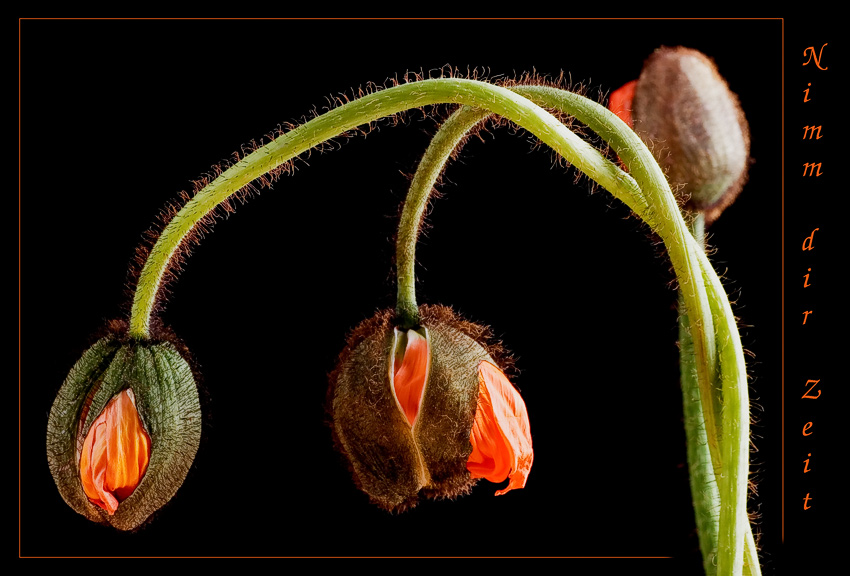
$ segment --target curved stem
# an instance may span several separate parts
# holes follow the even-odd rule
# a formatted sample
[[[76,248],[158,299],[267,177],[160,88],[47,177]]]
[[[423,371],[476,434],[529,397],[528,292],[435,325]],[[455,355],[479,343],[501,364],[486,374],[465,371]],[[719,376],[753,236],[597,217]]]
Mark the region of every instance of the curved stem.
[[[176,252],[198,223],[227,198],[252,181],[313,147],[362,124],[412,108],[443,103],[457,103],[488,110],[503,117],[528,130],[583,172],[608,189],[616,182],[630,181],[630,186],[618,185],[618,190],[639,189],[633,179],[626,175],[592,147],[566,128],[553,116],[524,97],[504,88],[473,80],[459,79],[432,79],[397,86],[368,95],[332,110],[304,124],[251,153],[225,171],[195,195],[168,223],[152,249],[140,274],[131,311],[129,335],[138,339],[148,339],[151,316],[164,276]]]
[[[708,439],[716,468],[719,464],[719,401],[711,389],[715,378],[715,346],[708,298],[695,259],[699,259],[686,239],[691,237],[665,176],[645,144],[621,119],[596,102],[567,91],[545,86],[516,86],[515,90],[543,106],[559,109],[573,115],[595,132],[613,148],[638,183],[647,206],[645,211],[636,211],[664,241],[676,274],[684,299],[685,307],[694,327],[694,350],[698,360],[696,364],[699,385],[702,393]]]
[[[474,126],[491,115],[489,111],[464,106],[450,116],[443,124],[432,140],[416,171],[405,201],[400,221],[396,247],[396,258],[398,293],[396,312],[401,329],[405,330],[415,327],[419,322],[419,314],[415,291],[415,249],[419,230],[431,192],[448,160],[456,151]]]
[[[464,104],[497,114],[529,131],[639,214],[665,242],[680,284],[687,311],[697,329],[693,332],[700,388],[706,392],[704,401],[716,396],[711,389],[714,366],[710,308],[718,309],[718,338],[724,338],[720,351],[724,406],[722,427],[723,451],[717,457],[716,411],[709,401],[704,406],[713,460],[722,462],[721,485],[722,499],[720,545],[717,570],[721,574],[739,574],[743,562],[742,551],[746,522],[747,451],[748,443],[747,387],[740,342],[728,302],[716,274],[686,228],[663,174],[640,139],[618,118],[594,102],[567,92],[539,87],[524,87],[525,93],[539,100],[552,100],[569,110],[614,147],[633,175],[627,174],[566,128],[556,118],[526,98],[507,89],[477,81],[461,79],[434,79],[397,86],[362,97],[319,116],[244,157],[194,196],[169,222],[151,251],[141,273],[135,293],[130,321],[130,335],[141,340],[148,337],[151,315],[166,272],[178,248],[185,241],[196,225],[224,200],[255,179],[317,145],[359,125],[415,107],[444,103]],[[710,302],[706,284],[712,289]],[[700,278],[700,266],[705,278]]]
[[[649,151],[637,135],[615,115],[597,103],[568,92],[547,87],[517,87],[517,91],[526,95],[546,106],[564,107],[608,142],[633,174],[643,192],[657,219],[653,229],[664,241],[674,266],[685,302],[685,311],[691,320],[700,391],[711,456],[720,485],[721,506],[719,525],[717,567],[720,575],[742,574],[744,544],[752,541],[746,509],[748,481],[749,427],[749,402],[743,350],[730,304],[721,283],[703,251],[687,229],[663,174]],[[723,407],[720,411],[720,397],[715,389],[715,349],[719,360]],[[757,557],[748,545],[748,556]],[[719,412],[721,423],[717,426]]]
[[[688,320],[687,343],[703,342],[702,351],[694,356],[696,360],[691,379],[699,382],[699,404],[691,404],[696,420],[704,422],[702,435],[708,448],[693,454],[700,462],[702,474],[697,482],[710,491],[701,510],[696,511],[707,524],[704,556],[711,561],[713,549],[719,549],[718,564],[720,574],[740,574],[743,568],[743,548],[747,550],[747,572],[759,574],[758,560],[746,512],[748,437],[747,389],[742,349],[727,297],[699,242],[688,232],[665,178],[643,142],[618,118],[596,103],[570,93],[547,87],[518,86],[513,89],[546,106],[573,114],[608,141],[628,166],[641,186],[641,191],[634,191],[629,180],[622,181],[628,190],[620,190],[616,181],[607,189],[625,202],[652,226],[666,243],[680,283],[682,299],[686,302],[687,317],[699,318],[692,330]],[[720,408],[720,395],[714,384],[716,378],[715,351],[719,343],[721,347],[721,375],[723,397],[729,399],[722,414],[722,426],[716,423]],[[431,187],[412,191],[417,207],[410,210],[421,215]],[[723,495],[719,522],[713,494],[717,492],[715,472],[720,476]],[[416,234],[406,234],[405,239],[414,245],[405,249],[409,266],[413,265]],[[422,170],[433,173],[431,182],[435,181],[443,166],[430,163]],[[449,126],[458,138],[471,127],[454,123]],[[725,527],[717,545],[713,536],[719,524]],[[407,220],[405,227],[418,226],[417,220]],[[430,178],[423,174],[418,181],[427,182]],[[714,335],[715,322],[718,326],[718,341]],[[662,209],[657,212],[652,208],[660,203]],[[642,190],[653,200],[648,202]],[[724,461],[729,464],[721,470]]]

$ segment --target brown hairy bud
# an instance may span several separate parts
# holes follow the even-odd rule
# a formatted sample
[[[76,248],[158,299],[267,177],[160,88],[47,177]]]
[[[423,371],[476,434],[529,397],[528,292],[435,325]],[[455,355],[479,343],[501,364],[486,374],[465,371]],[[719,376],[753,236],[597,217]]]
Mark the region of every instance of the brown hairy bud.
[[[705,212],[708,220],[713,221],[735,199],[746,179],[750,142],[748,125],[736,96],[731,92],[712,61],[699,51],[679,47],[657,49],[646,61],[635,89],[632,113],[634,129],[651,148],[659,163],[666,170],[669,181],[690,210]]]
[[[509,485],[499,494],[524,486],[533,458],[525,404],[501,371],[481,338],[484,328],[457,318],[449,308],[422,306],[420,327],[405,332],[394,327],[392,311],[381,312],[355,329],[330,379],[329,410],[337,446],[349,461],[357,485],[380,507],[395,512],[414,506],[420,495],[438,498],[453,497],[467,492],[479,477],[499,483],[510,477]]]

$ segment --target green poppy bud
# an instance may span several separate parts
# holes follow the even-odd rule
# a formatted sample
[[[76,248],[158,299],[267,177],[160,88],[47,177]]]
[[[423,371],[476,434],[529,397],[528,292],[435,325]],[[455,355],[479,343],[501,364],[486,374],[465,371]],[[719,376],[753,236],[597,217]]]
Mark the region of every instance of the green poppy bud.
[[[96,342],[73,367],[58,393],[49,415],[47,431],[47,453],[50,469],[62,497],[74,510],[93,521],[112,525],[121,530],[132,530],[140,526],[156,511],[169,501],[185,479],[197,451],[201,433],[201,413],[197,388],[190,366],[171,342],[166,341],[150,342],[136,341],[110,334]]]
[[[534,458],[525,404],[493,359],[482,337],[485,329],[456,317],[447,307],[420,307],[421,325],[405,332],[394,327],[392,311],[382,312],[359,326],[352,334],[331,379],[329,405],[336,442],[350,463],[356,484],[380,507],[396,512],[414,506],[421,495],[438,498],[453,497],[467,492],[479,477],[498,482],[511,478],[507,487],[498,494],[524,486]]]

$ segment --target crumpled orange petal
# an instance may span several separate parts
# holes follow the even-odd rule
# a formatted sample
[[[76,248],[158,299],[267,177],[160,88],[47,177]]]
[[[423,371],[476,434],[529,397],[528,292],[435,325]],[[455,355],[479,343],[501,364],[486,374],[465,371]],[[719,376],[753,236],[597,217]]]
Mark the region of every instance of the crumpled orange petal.
[[[637,83],[637,79],[627,83],[615,91],[610,95],[608,108],[627,124],[633,128],[632,107]]]
[[[397,400],[408,421],[412,427],[418,413],[423,391],[427,378],[429,358],[429,348],[427,339],[413,330],[408,330],[406,348],[401,362],[395,362],[394,371],[394,388]]]
[[[135,397],[131,389],[126,389],[111,399],[102,412],[93,423],[85,439],[80,460],[81,481],[85,492],[90,501],[113,515],[121,501],[129,497],[138,485],[146,470],[150,459],[151,441],[141,422],[135,403]]]
[[[502,495],[513,489],[524,488],[533,462],[533,452],[528,415],[524,401],[500,369],[488,362],[482,361],[479,365],[479,399],[470,440],[474,448],[466,466],[473,478],[484,478],[492,482],[500,482],[510,479],[506,488],[495,493]]]

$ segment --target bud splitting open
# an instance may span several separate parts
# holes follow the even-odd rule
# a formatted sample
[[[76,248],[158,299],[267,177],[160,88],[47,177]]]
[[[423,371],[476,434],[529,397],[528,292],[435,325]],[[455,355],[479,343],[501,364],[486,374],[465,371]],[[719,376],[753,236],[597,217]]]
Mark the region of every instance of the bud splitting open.
[[[48,418],[47,441],[48,462],[60,494],[75,511],[96,522],[109,524],[121,530],[134,530],[171,499],[185,479],[197,451],[201,433],[201,417],[198,393],[191,368],[174,345],[167,341],[143,342],[128,340],[116,333],[103,338],[86,351],[71,371],[59,391]]]
[[[330,381],[329,401],[336,441],[350,463],[357,483],[380,507],[396,511],[415,505],[420,495],[435,497],[453,497],[467,492],[479,477],[496,483],[509,479],[507,487],[496,494],[524,487],[534,458],[525,403],[476,336],[480,328],[458,319],[448,308],[422,306],[420,328],[403,331],[393,327],[391,312],[380,313],[355,330]]]

